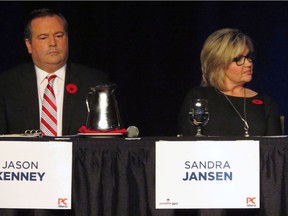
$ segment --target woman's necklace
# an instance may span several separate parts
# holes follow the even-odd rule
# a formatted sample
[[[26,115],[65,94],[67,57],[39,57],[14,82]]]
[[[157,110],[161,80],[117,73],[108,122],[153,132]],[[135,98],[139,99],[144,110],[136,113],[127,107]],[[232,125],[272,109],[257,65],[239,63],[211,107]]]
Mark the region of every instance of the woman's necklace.
[[[223,93],[223,94],[228,101],[239,116],[244,123],[244,131],[245,131],[244,135],[245,137],[249,137],[250,136],[248,130],[249,130],[249,126],[247,121],[246,112],[246,90],[244,87],[244,105],[243,109],[244,113],[244,119],[242,116],[236,108],[231,101],[227,96],[227,95]]]

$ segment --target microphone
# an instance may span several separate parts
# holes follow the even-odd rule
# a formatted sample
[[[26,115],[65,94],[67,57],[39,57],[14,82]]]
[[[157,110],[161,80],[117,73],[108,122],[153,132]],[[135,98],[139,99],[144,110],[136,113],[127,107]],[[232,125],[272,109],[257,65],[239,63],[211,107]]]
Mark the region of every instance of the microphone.
[[[132,138],[136,138],[139,134],[139,129],[135,126],[129,126],[127,129],[127,137]]]

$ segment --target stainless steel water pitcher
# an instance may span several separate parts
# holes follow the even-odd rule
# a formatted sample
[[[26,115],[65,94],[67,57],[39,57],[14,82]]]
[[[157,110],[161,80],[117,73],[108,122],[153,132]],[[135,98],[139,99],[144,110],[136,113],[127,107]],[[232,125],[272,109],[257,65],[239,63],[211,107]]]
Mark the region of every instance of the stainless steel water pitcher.
[[[121,128],[121,121],[117,101],[115,95],[115,90],[117,87],[117,85],[112,83],[108,84],[99,85],[94,87],[90,87],[91,91],[87,94],[86,103],[88,111],[88,115],[86,123],[86,128],[92,130],[97,130],[106,131],[113,130]]]

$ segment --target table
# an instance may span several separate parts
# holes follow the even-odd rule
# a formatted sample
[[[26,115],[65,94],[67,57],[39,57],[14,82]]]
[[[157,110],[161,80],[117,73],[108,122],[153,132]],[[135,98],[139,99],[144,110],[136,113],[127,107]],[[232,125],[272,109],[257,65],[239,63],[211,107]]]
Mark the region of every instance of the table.
[[[246,216],[253,215],[277,216],[288,215],[288,137],[254,137],[249,139],[260,140],[260,177],[261,197],[260,209],[214,210],[161,210],[155,210],[155,141],[162,140],[177,141],[186,140],[195,140],[195,137],[144,137],[137,139],[113,138],[82,138],[76,137],[71,139],[73,142],[73,172],[72,195],[73,201],[71,210],[16,209],[0,209],[0,216],[195,216],[221,215],[234,216]],[[239,138],[232,138],[209,137],[200,139],[215,140],[234,140]],[[47,141],[44,138],[29,138],[29,140],[40,140]],[[7,140],[16,140],[11,138],[1,138],[0,141]]]

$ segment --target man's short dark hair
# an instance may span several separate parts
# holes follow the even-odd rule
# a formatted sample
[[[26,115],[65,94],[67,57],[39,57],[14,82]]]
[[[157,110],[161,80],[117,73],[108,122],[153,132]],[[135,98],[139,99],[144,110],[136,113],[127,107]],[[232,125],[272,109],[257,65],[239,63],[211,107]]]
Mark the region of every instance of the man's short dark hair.
[[[63,21],[64,25],[64,30],[67,35],[68,35],[68,23],[66,19],[59,11],[52,9],[44,8],[40,8],[42,9],[36,9],[31,12],[27,18],[25,27],[24,32],[24,39],[28,39],[31,43],[32,36],[31,23],[33,19],[41,17],[51,17],[56,16],[60,17]]]

